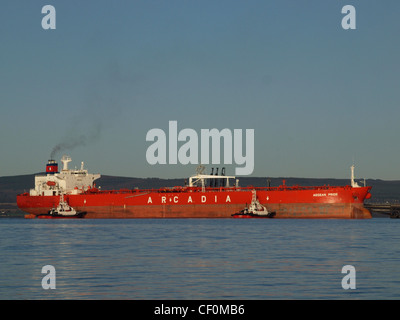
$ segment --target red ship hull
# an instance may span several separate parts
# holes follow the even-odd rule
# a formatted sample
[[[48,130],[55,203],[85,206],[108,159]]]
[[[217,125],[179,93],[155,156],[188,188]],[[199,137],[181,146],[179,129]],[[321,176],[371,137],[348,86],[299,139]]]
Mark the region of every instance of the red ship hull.
[[[371,214],[368,209],[364,208],[363,201],[371,196],[369,191],[372,187],[360,187],[354,188],[350,186],[328,187],[324,186],[318,187],[279,186],[281,187],[259,188],[248,187],[244,188],[215,188],[181,187],[153,190],[126,190],[100,191],[93,189],[77,195],[66,195],[65,198],[69,205],[79,211],[87,211],[85,218],[232,218],[232,214],[241,210],[252,201],[252,190],[256,190],[258,201],[270,211],[276,211],[276,218],[329,218],[352,219],[371,218]],[[32,215],[39,215],[46,212],[59,203],[59,196],[31,196],[26,193],[17,196],[17,203],[20,209]]]

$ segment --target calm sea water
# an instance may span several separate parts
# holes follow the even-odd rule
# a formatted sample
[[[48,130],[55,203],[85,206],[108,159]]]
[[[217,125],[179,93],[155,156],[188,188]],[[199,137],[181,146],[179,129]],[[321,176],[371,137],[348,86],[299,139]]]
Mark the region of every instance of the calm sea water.
[[[400,295],[400,219],[378,218],[367,220],[328,220],[222,219],[157,220],[153,219],[133,220],[33,220],[0,218],[0,299],[227,299],[398,299]],[[344,276],[341,272],[343,265],[353,265],[356,271],[356,289],[343,290],[341,283]],[[53,265],[56,271],[56,289],[43,290],[41,283],[44,276],[41,272],[44,265]]]

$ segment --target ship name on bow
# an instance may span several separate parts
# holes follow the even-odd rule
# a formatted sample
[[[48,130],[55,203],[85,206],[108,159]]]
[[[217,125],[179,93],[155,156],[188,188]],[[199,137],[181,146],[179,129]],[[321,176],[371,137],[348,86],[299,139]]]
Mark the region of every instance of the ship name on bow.
[[[338,196],[338,193],[315,193],[314,192],[313,197],[319,197],[334,196]]]

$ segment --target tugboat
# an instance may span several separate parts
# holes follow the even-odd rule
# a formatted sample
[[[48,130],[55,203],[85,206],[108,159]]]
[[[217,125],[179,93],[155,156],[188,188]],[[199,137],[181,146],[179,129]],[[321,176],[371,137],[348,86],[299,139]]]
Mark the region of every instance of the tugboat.
[[[68,205],[68,203],[64,201],[63,193],[62,195],[61,193],[59,204],[57,208],[53,208],[50,210],[45,214],[40,214],[36,217],[39,218],[43,219],[62,218],[83,218],[86,214],[88,212],[81,211],[77,212],[75,209]]]
[[[271,218],[275,217],[276,213],[277,212],[269,212],[266,207],[260,204],[257,198],[255,189],[252,192],[252,201],[249,207],[246,206],[243,210],[232,215],[233,218]]]

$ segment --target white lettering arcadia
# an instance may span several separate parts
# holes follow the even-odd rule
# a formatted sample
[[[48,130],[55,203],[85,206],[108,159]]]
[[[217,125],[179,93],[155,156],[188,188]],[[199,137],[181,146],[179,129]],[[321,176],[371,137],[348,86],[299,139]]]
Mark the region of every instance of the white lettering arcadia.
[[[179,203],[179,196],[168,197],[168,202],[166,196],[162,196],[161,198],[161,202],[162,204],[173,203]],[[207,203],[207,197],[206,195],[202,195],[200,199],[201,203]],[[188,196],[187,203],[193,203],[193,201],[192,196]],[[147,202],[147,204],[152,204],[153,202],[151,196],[149,196]],[[225,201],[226,202],[231,202],[231,199],[229,195],[227,195]],[[217,203],[218,201],[217,195],[215,195],[214,198],[214,202]]]
[[[211,140],[211,164],[221,164],[221,139],[223,139],[223,156],[224,164],[232,164],[234,159],[235,164],[243,167],[235,167],[235,175],[250,175],[254,170],[254,129],[246,129],[245,134],[245,153],[243,156],[243,148],[242,129],[233,129],[233,135],[231,130],[226,128],[220,131],[215,129],[201,129],[200,136],[200,149],[201,153],[200,158],[202,164],[210,164],[210,158],[209,152],[210,148],[210,138]],[[168,163],[167,160],[167,134],[161,129],[155,128],[148,131],[146,137],[146,141],[153,141],[146,151],[146,159],[148,163],[152,165],[159,164],[177,164],[178,162],[182,164],[199,164],[199,140],[197,132],[193,129],[187,128],[178,132],[177,121],[169,121],[168,142]],[[178,142],[186,142],[178,148]]]

